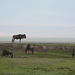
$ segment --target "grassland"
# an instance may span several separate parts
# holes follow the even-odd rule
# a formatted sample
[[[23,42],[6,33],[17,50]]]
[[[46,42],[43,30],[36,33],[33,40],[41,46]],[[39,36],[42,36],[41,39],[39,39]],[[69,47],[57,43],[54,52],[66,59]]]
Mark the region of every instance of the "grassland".
[[[11,43],[7,43],[5,44],[0,44],[0,53],[1,55],[1,51],[5,49],[13,51],[14,55],[14,58],[10,58],[10,56],[6,57],[1,57],[0,55],[0,75],[75,75],[75,58],[72,58],[72,50],[75,46],[75,44],[34,44],[33,43],[34,47],[35,50],[33,54],[31,53],[25,54],[24,52],[25,48],[23,46],[27,44],[16,44],[12,45]],[[45,48],[42,47],[45,46]]]

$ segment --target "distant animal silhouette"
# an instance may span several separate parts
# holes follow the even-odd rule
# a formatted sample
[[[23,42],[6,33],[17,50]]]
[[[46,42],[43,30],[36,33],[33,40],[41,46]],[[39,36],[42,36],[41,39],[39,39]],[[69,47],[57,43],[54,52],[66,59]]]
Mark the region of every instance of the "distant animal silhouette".
[[[19,34],[17,35],[13,35],[12,37],[12,41],[13,43],[15,39],[19,39],[21,43],[21,39],[26,38],[26,35],[24,34]]]
[[[10,55],[12,59],[13,57],[13,53],[12,52],[7,50],[3,50],[2,53],[1,57],[2,56],[9,56]]]
[[[28,52],[26,51],[30,51],[28,50],[32,51],[33,54],[34,50],[33,46],[30,46],[30,44],[28,44],[25,50],[25,54]]]

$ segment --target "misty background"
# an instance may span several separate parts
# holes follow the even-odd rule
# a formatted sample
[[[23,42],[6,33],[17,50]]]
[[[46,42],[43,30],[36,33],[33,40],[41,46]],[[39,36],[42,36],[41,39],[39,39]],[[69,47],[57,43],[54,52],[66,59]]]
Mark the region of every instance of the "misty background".
[[[16,35],[19,34],[26,34],[27,36],[27,38],[69,38],[74,39],[75,37],[75,9],[74,11],[75,7],[75,1],[73,0],[0,0],[0,38],[1,42],[3,38],[3,40],[7,40],[8,37],[8,40],[12,38],[12,36],[16,34]]]

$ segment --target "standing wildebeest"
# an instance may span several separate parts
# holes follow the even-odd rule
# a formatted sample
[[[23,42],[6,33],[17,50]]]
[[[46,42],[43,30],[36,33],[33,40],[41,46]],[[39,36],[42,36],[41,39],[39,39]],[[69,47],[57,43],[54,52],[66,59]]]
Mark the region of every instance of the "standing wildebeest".
[[[2,56],[9,56],[10,55],[12,59],[13,57],[13,53],[12,52],[7,50],[3,50],[2,53],[1,57]]]
[[[17,35],[13,35],[12,40],[13,43],[15,39],[19,39],[21,43],[21,39],[26,38],[26,35],[24,34],[19,34]]]
[[[30,46],[30,44],[28,44],[25,50],[25,54],[28,52],[26,51],[30,51],[28,50],[32,51],[33,54],[34,50],[33,46]]]

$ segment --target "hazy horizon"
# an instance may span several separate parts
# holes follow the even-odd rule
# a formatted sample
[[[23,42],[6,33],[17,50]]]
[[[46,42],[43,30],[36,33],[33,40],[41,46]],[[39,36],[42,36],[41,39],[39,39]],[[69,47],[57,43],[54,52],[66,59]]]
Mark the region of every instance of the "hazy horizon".
[[[21,42],[24,43],[75,43],[75,38],[25,38],[27,39],[22,39]],[[12,37],[3,37],[1,38],[0,36],[0,43],[12,43]],[[15,43],[19,43],[19,38],[17,41],[15,38]]]

